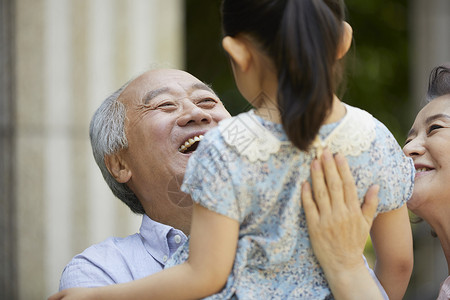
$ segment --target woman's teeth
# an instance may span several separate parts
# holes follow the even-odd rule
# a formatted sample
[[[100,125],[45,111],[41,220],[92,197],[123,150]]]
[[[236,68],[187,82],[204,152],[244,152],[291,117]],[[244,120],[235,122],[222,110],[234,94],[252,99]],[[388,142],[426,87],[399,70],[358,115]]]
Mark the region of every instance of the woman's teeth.
[[[420,168],[416,169],[416,172],[425,172],[431,170],[428,168]]]
[[[183,153],[186,151],[193,145],[197,142],[200,142],[203,138],[204,136],[202,135],[198,135],[200,136],[196,136],[187,140],[184,144],[180,146],[178,150]]]

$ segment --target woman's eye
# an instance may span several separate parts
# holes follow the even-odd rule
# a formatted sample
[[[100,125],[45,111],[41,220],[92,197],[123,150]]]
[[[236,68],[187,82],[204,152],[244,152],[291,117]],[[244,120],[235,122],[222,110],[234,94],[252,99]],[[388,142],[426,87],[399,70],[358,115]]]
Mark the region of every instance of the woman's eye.
[[[430,126],[428,130],[428,133],[430,133],[434,130],[438,129],[443,128],[443,127],[439,125],[434,124]]]

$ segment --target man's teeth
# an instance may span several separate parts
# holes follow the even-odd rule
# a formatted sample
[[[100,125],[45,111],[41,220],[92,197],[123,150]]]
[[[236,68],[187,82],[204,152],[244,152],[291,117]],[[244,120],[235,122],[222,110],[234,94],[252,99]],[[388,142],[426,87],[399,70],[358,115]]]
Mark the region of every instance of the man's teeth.
[[[204,136],[203,135],[199,135],[189,139],[182,145],[180,147],[178,150],[181,152],[184,152],[193,145],[193,144],[202,140]]]
[[[431,170],[427,168],[419,168],[415,170],[417,171],[415,172],[425,172]]]

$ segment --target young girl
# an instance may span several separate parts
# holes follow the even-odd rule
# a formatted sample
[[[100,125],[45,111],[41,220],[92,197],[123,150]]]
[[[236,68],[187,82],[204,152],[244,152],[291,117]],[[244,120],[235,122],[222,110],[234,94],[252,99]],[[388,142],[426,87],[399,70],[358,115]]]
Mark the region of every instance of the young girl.
[[[403,154],[395,139],[383,125],[366,112],[342,103],[334,94],[339,74],[339,61],[351,45],[352,29],[344,20],[344,6],[339,0],[224,0],[222,5],[224,38],[223,46],[230,57],[237,86],[244,97],[256,108],[220,123],[219,127],[208,132],[189,161],[182,189],[191,195],[194,205],[190,240],[173,258],[173,264],[180,263],[161,272],[133,282],[94,289],[63,291],[53,299],[58,299],[66,294],[91,299],[190,299],[206,297],[215,294],[212,298],[219,299],[239,298],[244,299],[328,299],[332,296],[323,273],[310,247],[304,214],[300,205],[301,184],[310,177],[309,166],[325,145],[332,151],[346,155],[357,183],[360,199],[372,183],[380,184],[380,203],[372,231],[372,239],[377,256],[375,271],[391,299],[401,299],[406,289],[412,269],[412,240],[407,211],[404,204],[412,193],[413,165]]]

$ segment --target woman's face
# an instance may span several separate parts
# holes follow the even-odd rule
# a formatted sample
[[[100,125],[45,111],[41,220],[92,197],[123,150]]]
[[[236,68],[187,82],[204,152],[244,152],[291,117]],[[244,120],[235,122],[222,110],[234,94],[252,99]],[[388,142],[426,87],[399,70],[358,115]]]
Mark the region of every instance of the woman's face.
[[[419,112],[409,133],[403,150],[405,154],[413,159],[416,171],[414,190],[412,197],[408,202],[408,208],[417,215],[422,217],[429,211],[437,212],[450,196],[450,95],[446,95],[435,99],[429,103]]]

